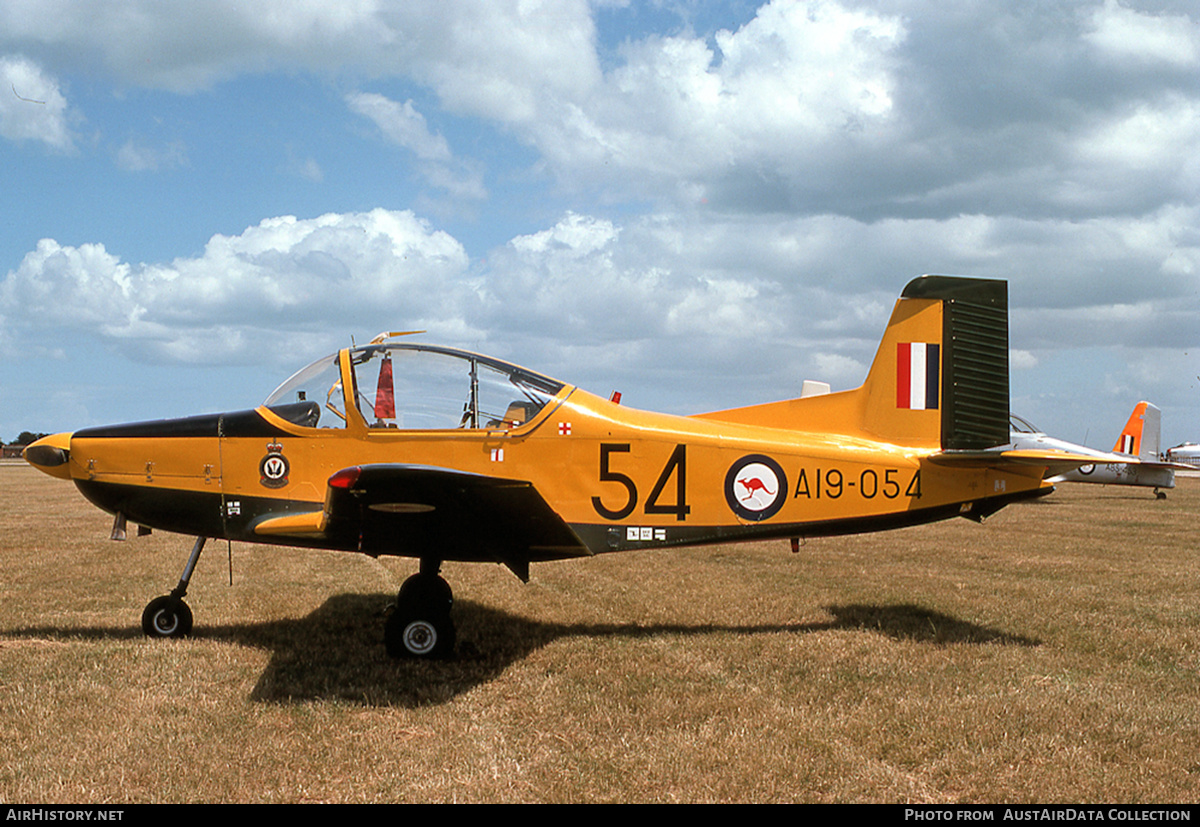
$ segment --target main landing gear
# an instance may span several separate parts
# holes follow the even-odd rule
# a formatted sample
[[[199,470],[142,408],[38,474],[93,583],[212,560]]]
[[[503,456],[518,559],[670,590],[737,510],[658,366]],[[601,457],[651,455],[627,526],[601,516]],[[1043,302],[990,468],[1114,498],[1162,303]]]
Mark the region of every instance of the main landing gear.
[[[182,598],[186,595],[187,587],[200,555],[206,541],[206,537],[198,537],[194,545],[178,585],[168,594],[156,598],[147,605],[142,616],[142,629],[147,636],[161,638],[179,638],[189,635],[193,626],[193,614]]]
[[[453,598],[450,586],[439,576],[440,560],[421,559],[420,571],[406,580],[399,591],[395,608],[388,618],[385,627],[385,644],[389,656],[399,658],[441,659],[453,654],[456,636],[455,628],[450,616]]]

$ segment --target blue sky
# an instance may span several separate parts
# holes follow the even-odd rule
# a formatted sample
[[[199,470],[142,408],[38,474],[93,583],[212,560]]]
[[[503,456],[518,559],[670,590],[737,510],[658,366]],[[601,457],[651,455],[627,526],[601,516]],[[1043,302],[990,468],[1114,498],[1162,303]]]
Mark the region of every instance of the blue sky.
[[[0,317],[0,436],[249,407],[311,359],[384,330],[427,328],[426,340],[493,353],[639,407],[689,413],[794,396],[806,377],[844,388],[860,384],[896,295],[913,275],[950,272],[1010,280],[1013,409],[1057,436],[1107,448],[1140,398],[1162,407],[1165,444],[1200,439],[1200,19],[1190,2],[965,3],[885,2],[462,2],[213,2],[3,0],[0,4]]]

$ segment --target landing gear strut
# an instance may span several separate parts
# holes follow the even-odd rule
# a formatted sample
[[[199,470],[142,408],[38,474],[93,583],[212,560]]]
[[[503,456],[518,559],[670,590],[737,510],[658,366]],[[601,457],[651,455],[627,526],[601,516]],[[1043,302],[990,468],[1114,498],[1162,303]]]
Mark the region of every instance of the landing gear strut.
[[[179,638],[189,635],[193,626],[193,614],[182,598],[186,595],[188,583],[206,541],[206,537],[198,537],[194,545],[178,585],[168,594],[156,598],[147,605],[142,616],[142,629],[147,636],[159,638]]]
[[[385,645],[389,655],[398,658],[440,659],[448,657],[453,653],[456,637],[455,628],[450,616],[453,599],[450,587],[439,575],[440,561],[422,559],[420,572],[408,578],[399,590],[396,607],[385,624]]]

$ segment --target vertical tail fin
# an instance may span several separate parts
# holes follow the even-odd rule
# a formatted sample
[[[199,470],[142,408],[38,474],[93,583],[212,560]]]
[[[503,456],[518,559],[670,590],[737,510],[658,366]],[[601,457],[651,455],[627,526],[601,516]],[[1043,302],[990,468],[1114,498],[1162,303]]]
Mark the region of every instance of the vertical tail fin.
[[[1112,452],[1132,455],[1147,461],[1159,461],[1161,425],[1161,411],[1155,406],[1143,400],[1135,406],[1114,447]]]
[[[1009,442],[1009,398],[1007,285],[1004,281],[942,276],[923,276],[910,282],[900,296],[862,391],[866,394],[863,428],[877,436],[904,442],[937,442],[945,450],[981,450]]]

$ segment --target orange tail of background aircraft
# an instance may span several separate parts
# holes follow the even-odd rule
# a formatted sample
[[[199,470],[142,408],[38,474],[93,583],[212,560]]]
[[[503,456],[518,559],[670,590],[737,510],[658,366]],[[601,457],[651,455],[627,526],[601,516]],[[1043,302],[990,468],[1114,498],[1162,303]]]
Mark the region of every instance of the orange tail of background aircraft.
[[[1112,450],[1116,453],[1127,454],[1149,461],[1159,461],[1160,455],[1161,412],[1157,407],[1145,401],[1141,401],[1135,407],[1116,442]]]

